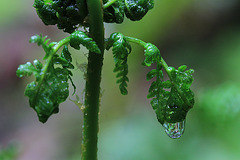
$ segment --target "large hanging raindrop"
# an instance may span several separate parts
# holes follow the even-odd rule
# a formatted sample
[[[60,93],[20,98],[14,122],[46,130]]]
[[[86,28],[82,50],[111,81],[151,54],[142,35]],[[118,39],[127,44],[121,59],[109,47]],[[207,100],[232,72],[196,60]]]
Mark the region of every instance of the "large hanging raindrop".
[[[185,120],[181,122],[171,123],[166,122],[163,124],[164,130],[165,128],[165,132],[169,137],[174,139],[179,138],[183,135],[185,128]]]

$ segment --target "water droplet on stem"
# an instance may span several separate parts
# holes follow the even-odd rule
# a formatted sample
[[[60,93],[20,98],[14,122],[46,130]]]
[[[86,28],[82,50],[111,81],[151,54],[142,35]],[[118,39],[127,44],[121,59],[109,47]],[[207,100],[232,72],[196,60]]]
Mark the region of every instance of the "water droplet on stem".
[[[169,137],[174,139],[179,138],[183,135],[185,128],[185,120],[181,122],[171,123],[165,122],[163,125],[164,129],[165,127],[165,132]]]

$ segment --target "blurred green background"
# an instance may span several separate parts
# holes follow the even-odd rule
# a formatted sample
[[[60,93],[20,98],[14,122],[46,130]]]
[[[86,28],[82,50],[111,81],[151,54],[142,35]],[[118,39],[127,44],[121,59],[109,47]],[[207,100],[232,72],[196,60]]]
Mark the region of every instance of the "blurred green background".
[[[99,141],[99,160],[211,160],[215,159],[222,160],[238,160],[240,156],[240,117],[240,30],[240,0],[155,0],[155,7],[139,22],[132,22],[127,20],[121,25],[105,24],[106,36],[117,31],[129,36],[134,36],[147,42],[151,42],[158,46],[162,55],[169,65],[175,67],[184,64],[195,70],[194,76],[195,80],[191,89],[195,92],[196,103],[186,118],[186,129],[184,135],[179,139],[175,140],[171,139],[164,133],[164,129],[158,122],[146,96],[150,83],[146,81],[145,76],[149,69],[140,65],[144,58],[142,49],[133,44],[133,51],[129,57],[129,92],[127,96],[122,96],[119,91],[113,71],[114,66],[111,52],[105,53],[102,81],[102,87],[103,95],[101,99]],[[68,35],[58,30],[53,26],[45,26],[37,16],[32,4],[34,0],[25,0],[15,1],[1,0],[0,5],[0,160],[76,160],[80,158],[82,123],[82,111],[70,100],[61,104],[59,114],[52,116],[46,124],[40,124],[34,111],[29,107],[27,99],[24,95],[25,86],[31,79],[24,78],[20,79],[15,76],[15,72],[19,64],[43,57],[43,50],[35,45],[27,43],[31,35],[38,34],[48,35],[54,41],[58,41]],[[80,69],[74,69],[74,80],[78,87],[77,93],[81,98],[84,87],[84,83]],[[75,58],[76,63],[86,62],[86,57],[80,52],[72,51]],[[69,97],[75,100],[75,96]]]

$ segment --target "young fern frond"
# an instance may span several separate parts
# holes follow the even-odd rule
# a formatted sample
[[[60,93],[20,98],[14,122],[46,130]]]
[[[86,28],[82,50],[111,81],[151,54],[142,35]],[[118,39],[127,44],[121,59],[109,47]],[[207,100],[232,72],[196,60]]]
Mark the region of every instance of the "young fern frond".
[[[75,93],[76,89],[76,87],[72,80],[71,76],[73,76],[72,71],[71,73],[70,69],[74,69],[74,67],[72,63],[72,58],[67,46],[66,44],[63,48],[62,53],[61,51],[61,56],[60,56],[56,54],[54,55],[53,60],[54,64],[58,64],[62,66],[62,68],[66,69],[67,70],[69,74],[68,77],[74,89],[73,95]]]
[[[116,1],[107,8],[104,9],[104,17],[103,17],[105,22],[110,23],[115,23],[119,24],[123,22],[124,20],[124,1],[122,0],[118,0]],[[106,4],[110,1],[108,0],[103,0],[103,3]]]
[[[32,68],[32,72],[36,78],[36,81],[34,81],[27,85],[26,89],[25,90],[25,95],[29,97],[29,102],[31,107],[37,112],[39,119],[42,123],[45,123],[50,116],[54,113],[57,113],[59,109],[58,110],[58,105],[63,102],[65,101],[69,94],[68,87],[68,81],[69,73],[67,69],[57,67],[56,69],[54,66],[52,61],[45,73],[43,70],[42,65],[39,61],[35,60],[34,63],[34,67],[30,62],[26,63],[29,65],[20,65],[17,71],[17,75],[20,77],[27,74],[24,73]],[[32,74],[28,71],[28,75]]]
[[[156,62],[156,69],[151,70],[146,76],[148,81],[155,78],[155,81],[153,81],[149,89],[149,92],[147,98],[152,98],[151,104],[156,113],[158,120],[162,125],[166,122],[169,123],[173,123],[182,122],[186,117],[187,112],[191,109],[194,103],[194,97],[193,92],[189,89],[193,81],[192,73],[195,72],[191,69],[187,70],[185,65],[179,67],[178,70],[174,68],[167,65],[161,56],[159,49],[154,45],[150,43],[146,43],[138,39],[130,37],[125,36],[119,33],[113,33],[107,41],[106,48],[108,49],[113,45],[113,51],[115,62],[115,71],[119,71],[119,75],[123,76],[118,81],[122,82],[122,80],[128,81],[128,78],[125,78],[126,76],[127,57],[131,50],[129,42],[136,43],[144,47],[145,58],[142,64],[149,67]],[[169,80],[164,80],[164,77],[162,69],[168,74]]]
[[[147,13],[150,10],[154,7],[154,3],[153,0],[103,0],[104,6],[104,21],[108,23],[122,23],[124,19],[124,14],[125,14],[127,18],[133,21],[138,21],[142,19]]]
[[[161,61],[161,55],[159,49],[154,45],[150,43],[146,43],[144,46],[145,50],[144,49],[145,54],[143,55],[145,55],[145,59],[143,63],[143,65],[145,65],[149,67],[154,63],[157,63]]]
[[[46,59],[49,55],[53,46],[57,43],[53,42],[48,45],[48,43],[50,40],[51,39],[47,39],[47,36],[43,37],[41,36],[43,35],[35,35],[31,37],[29,41],[31,43],[35,43],[39,46],[43,46],[42,47],[44,50],[46,54],[45,55],[44,59]]]
[[[140,20],[146,15],[148,11],[154,7],[154,3],[153,0],[124,0],[125,4],[125,11],[126,17],[133,21],[137,21]]]
[[[68,81],[70,80],[74,88],[74,93],[76,88],[71,78],[72,74],[71,69],[75,69],[72,63],[72,58],[67,46],[69,43],[74,47],[72,48],[80,49],[79,45],[81,44],[86,47],[90,50],[98,52],[99,50],[96,44],[92,39],[87,37],[85,33],[80,31],[76,31],[66,38],[62,40],[57,43],[53,42],[48,45],[49,40],[44,40],[47,38],[38,35],[32,36],[30,40],[31,43],[36,43],[42,46],[45,52],[44,60],[45,60],[44,66],[40,61],[36,60],[34,62],[34,66],[32,63],[28,62],[25,64],[19,66],[16,72],[17,76],[21,77],[26,76],[35,75],[36,80],[27,85],[25,92],[25,95],[29,97],[29,102],[31,107],[36,111],[40,122],[45,123],[51,115],[59,111],[58,105],[65,101],[69,95],[69,85]],[[56,54],[60,47],[64,46],[61,55]],[[73,40],[76,42],[71,44]]]
[[[86,0],[73,0],[69,1],[63,0],[35,0],[33,5],[36,10],[38,15],[41,19],[45,25],[53,25],[57,24],[58,29],[63,29],[64,32],[72,33],[78,26],[79,25],[84,26],[88,26],[84,22],[85,19],[88,15]]]
[[[172,67],[168,67],[166,72],[167,72],[169,76],[169,80],[163,80],[163,72],[160,70],[155,70],[155,69],[151,71],[147,74],[147,80],[149,80],[153,78],[156,78],[156,80],[152,82],[151,87],[150,85],[149,92],[147,98],[152,98],[151,103],[151,104],[157,115],[158,120],[162,125],[166,122],[171,123],[182,122],[186,117],[188,111],[192,108],[194,101],[194,97],[193,92],[190,90],[190,86],[193,80],[192,76],[193,70],[191,69],[184,72],[184,71],[180,69],[176,70],[176,69]],[[180,67],[179,68],[187,67],[184,65]]]
[[[38,15],[41,19],[45,25],[57,25],[57,27],[65,32],[71,33],[75,31],[79,26],[89,27],[88,16],[89,16],[89,12],[87,8],[87,0],[73,0],[69,1],[63,0],[35,0],[33,5]],[[153,8],[154,4],[153,0],[103,0],[103,4],[108,4],[104,7],[103,16],[104,22],[111,23],[116,23],[121,24],[124,20],[124,14],[128,18],[133,21],[138,21],[142,19],[146,15],[149,10]]]
[[[157,63],[157,68],[150,71],[147,75],[147,81],[155,77],[155,81],[153,81],[149,89],[148,98],[152,98],[151,104],[156,113],[159,122],[163,125],[165,122],[170,123],[175,123],[184,121],[186,117],[187,113],[192,107],[194,103],[194,97],[193,93],[190,89],[193,79],[192,75],[193,71],[192,69],[186,71],[184,70],[188,67],[184,65],[180,66],[177,71],[174,67],[168,67],[164,60],[161,58],[159,58],[160,53],[156,46],[151,44],[147,43],[144,48],[148,48],[145,52],[146,57],[144,61],[145,65],[149,66],[154,63]],[[168,76],[170,80],[164,80],[162,69],[164,69]],[[151,52],[146,52],[149,50]]]
[[[127,82],[129,82],[129,80],[127,76],[128,72],[128,67],[127,60],[128,56],[131,52],[131,47],[129,43],[128,43],[122,33],[113,33],[107,41],[107,50],[108,50],[112,47],[114,48],[112,49],[115,65],[114,72],[118,72],[117,73],[116,77],[118,78],[117,83],[119,83],[119,87],[121,94],[126,95],[128,92],[126,88],[127,88]]]
[[[87,36],[86,33],[85,33],[81,31],[77,31],[73,32],[70,36],[70,46],[78,50],[80,49],[80,44],[84,46],[90,51],[95,53],[99,53],[100,54],[101,52],[97,45],[95,41],[93,41],[93,39]]]

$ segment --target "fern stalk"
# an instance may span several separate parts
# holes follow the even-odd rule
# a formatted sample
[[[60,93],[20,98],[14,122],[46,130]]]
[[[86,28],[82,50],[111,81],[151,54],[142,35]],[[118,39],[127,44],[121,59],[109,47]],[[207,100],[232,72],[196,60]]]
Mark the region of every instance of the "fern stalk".
[[[97,54],[92,52],[89,53],[88,62],[87,76],[86,81],[85,103],[84,116],[83,134],[82,151],[82,160],[97,160],[97,145],[98,137],[97,137],[99,126],[98,127],[99,99],[100,91],[101,73],[103,61],[104,47],[104,30],[103,21],[102,0],[87,0],[87,4],[89,13],[90,29],[90,36],[97,44],[101,51],[101,54]]]

